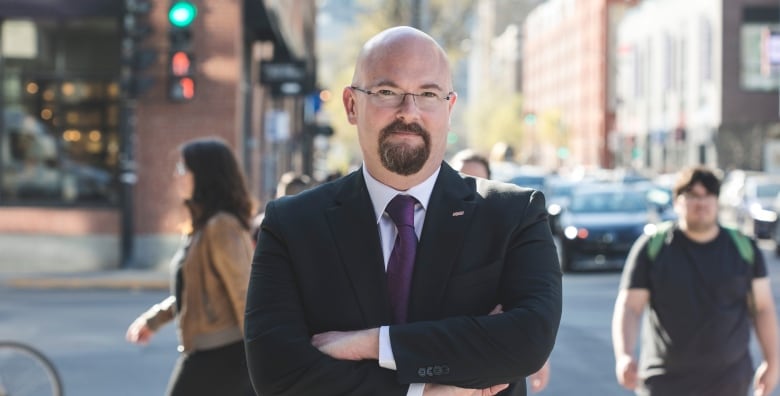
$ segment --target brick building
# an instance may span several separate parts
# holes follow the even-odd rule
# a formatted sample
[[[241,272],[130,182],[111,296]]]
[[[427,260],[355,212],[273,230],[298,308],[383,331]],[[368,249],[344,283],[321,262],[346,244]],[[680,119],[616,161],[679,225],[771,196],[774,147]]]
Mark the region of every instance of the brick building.
[[[550,0],[535,8],[529,15],[525,24],[525,41],[523,49],[523,73],[524,113],[533,116],[525,119],[533,120],[527,144],[536,154],[541,166],[554,167],[564,164],[611,168],[613,164],[609,137],[614,129],[616,102],[614,92],[616,26],[621,17],[637,0]]]
[[[194,99],[181,103],[170,101],[167,84],[170,46],[168,12],[173,0],[13,0],[0,3],[0,96],[4,110],[0,119],[0,252],[0,270],[15,271],[159,266],[167,262],[178,244],[179,226],[187,216],[170,183],[179,145],[192,138],[217,135],[233,147],[243,165],[251,191],[261,204],[269,198],[279,174],[291,169],[305,171],[310,165],[311,140],[304,131],[305,97],[314,88],[314,5],[312,1],[217,0],[190,0],[198,12],[191,29],[195,90]],[[138,74],[156,80],[136,101],[126,88],[121,49],[127,38],[127,15],[133,7],[151,4],[151,11],[136,15],[138,21],[147,21],[153,31],[135,45],[157,54],[156,60]],[[271,81],[260,82],[263,67],[288,66],[305,75],[298,86]]]

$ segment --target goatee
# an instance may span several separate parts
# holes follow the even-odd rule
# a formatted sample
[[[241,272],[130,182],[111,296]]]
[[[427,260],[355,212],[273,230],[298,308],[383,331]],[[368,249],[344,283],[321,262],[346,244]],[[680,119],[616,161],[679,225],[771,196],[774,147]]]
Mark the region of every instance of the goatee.
[[[379,156],[384,167],[392,172],[406,176],[418,173],[430,156],[430,134],[418,124],[414,123],[410,124],[406,124],[397,119],[391,124],[381,130],[379,140]],[[417,134],[423,139],[423,146],[411,146],[405,142],[397,143],[391,142],[390,138],[393,133],[398,131],[409,132]]]

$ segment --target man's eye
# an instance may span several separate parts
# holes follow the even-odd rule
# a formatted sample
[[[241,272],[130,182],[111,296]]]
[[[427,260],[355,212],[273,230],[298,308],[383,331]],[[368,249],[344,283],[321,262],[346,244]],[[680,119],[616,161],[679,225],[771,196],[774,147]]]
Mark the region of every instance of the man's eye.
[[[437,93],[429,91],[426,91],[419,94],[420,97],[431,98],[438,98],[439,96]]]
[[[381,89],[377,91],[376,90],[376,94],[380,96],[386,97],[390,97],[398,95],[396,93],[390,90],[386,89]]]

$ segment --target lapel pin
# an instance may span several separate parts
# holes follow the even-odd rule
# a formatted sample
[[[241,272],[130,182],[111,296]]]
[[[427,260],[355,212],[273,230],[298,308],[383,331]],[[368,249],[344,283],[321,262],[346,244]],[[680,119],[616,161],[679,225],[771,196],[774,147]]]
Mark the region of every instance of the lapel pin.
[[[464,215],[464,211],[455,211],[457,212],[453,212],[452,215],[454,217],[460,216]]]

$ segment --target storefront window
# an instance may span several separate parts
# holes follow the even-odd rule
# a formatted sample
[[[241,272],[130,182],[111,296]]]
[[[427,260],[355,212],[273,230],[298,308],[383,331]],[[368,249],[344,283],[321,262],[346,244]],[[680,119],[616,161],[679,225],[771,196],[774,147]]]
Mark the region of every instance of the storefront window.
[[[116,18],[89,18],[63,21],[4,19],[0,31],[3,55],[0,61],[0,70],[3,108],[0,132],[0,205],[43,205],[116,204],[118,200],[117,166],[119,147],[119,88],[117,82],[119,66],[119,28]]]
[[[744,10],[743,23],[740,30],[741,66],[741,84],[744,89],[750,91],[770,91],[777,90],[780,86],[780,68],[778,67],[777,50],[780,40],[780,25],[777,21],[780,14],[780,9],[771,7],[749,7]]]

